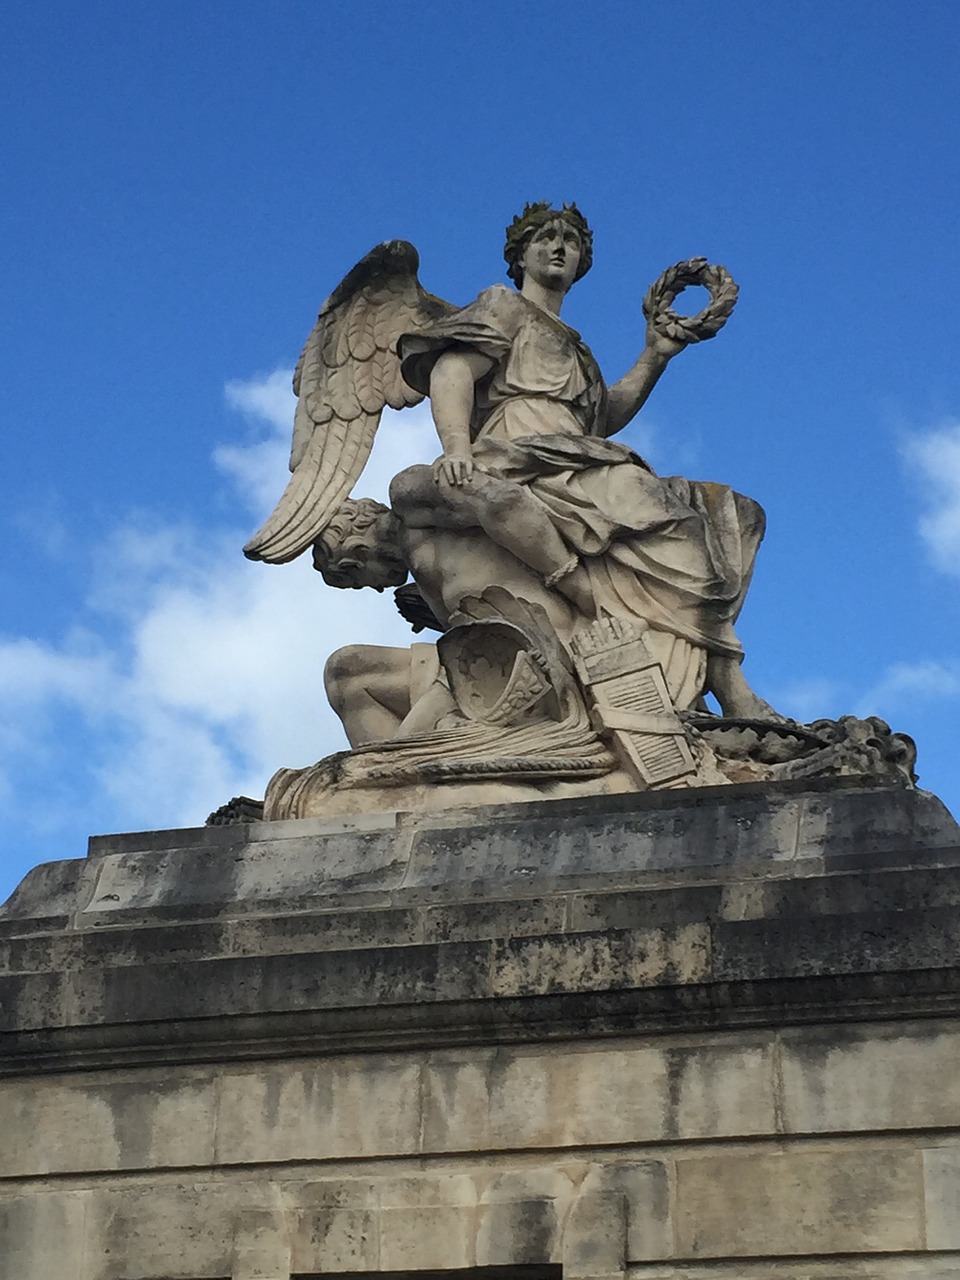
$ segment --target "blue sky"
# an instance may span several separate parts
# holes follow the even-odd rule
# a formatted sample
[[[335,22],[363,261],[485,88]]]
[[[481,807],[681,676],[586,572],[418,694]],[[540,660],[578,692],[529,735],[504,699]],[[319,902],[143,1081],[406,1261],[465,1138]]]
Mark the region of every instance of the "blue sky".
[[[918,739],[920,781],[960,811],[955,725],[960,717],[960,369],[957,346],[960,133],[955,82],[960,12],[954,1],[774,0],[719,3],[411,3],[9,1],[0,12],[0,140],[3,339],[0,672],[0,899],[35,862],[83,855],[88,833],[196,823],[235,792],[259,793],[276,766],[304,764],[343,744],[320,690],[325,654],[349,640],[408,641],[386,598],[328,590],[308,567],[247,565],[239,549],[282,488],[291,406],[285,380],[323,297],[373,243],[400,236],[418,245],[424,286],[459,303],[502,276],[502,229],[527,199],[576,200],[595,227],[595,267],[570,298],[563,317],[582,331],[612,381],[633,361],[642,343],[641,294],[666,265],[699,253],[726,264],[742,286],[736,315],[718,339],[675,360],[627,438],[663,472],[725,481],[763,503],[770,524],[740,627],[752,683],[783,711],[803,718],[875,712]],[[428,418],[421,409],[384,425],[366,493],[381,489],[392,470],[436,451]]]

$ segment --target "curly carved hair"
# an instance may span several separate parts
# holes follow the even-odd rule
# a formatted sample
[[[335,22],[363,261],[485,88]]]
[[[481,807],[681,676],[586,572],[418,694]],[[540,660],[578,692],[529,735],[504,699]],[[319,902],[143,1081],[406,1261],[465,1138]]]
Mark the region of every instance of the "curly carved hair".
[[[506,241],[504,249],[504,258],[508,265],[507,274],[519,289],[523,286],[522,256],[531,238],[541,227],[552,221],[561,220],[573,228],[578,234],[581,244],[581,254],[575,281],[581,279],[592,266],[593,250],[593,234],[585,218],[574,203],[564,205],[559,209],[553,209],[547,201],[526,204],[523,213],[517,216],[506,229]]]
[[[313,544],[313,566],[321,573],[328,585],[339,587],[351,587],[355,585],[352,572],[359,562],[346,550],[348,542],[360,539],[365,532],[385,515],[391,514],[388,506],[369,498],[345,499],[333,517]]]

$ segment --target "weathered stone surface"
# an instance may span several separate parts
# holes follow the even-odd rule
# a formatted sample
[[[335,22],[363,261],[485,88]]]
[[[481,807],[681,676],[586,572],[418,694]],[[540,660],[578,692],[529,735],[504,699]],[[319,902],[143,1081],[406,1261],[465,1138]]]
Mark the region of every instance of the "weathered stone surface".
[[[877,868],[894,859],[903,867],[905,851],[913,851],[919,863],[934,861],[926,851],[950,841],[951,817],[943,805],[928,793],[899,791],[895,788],[854,788],[846,795],[846,801],[838,808],[827,790],[813,789],[804,798],[802,820],[798,836],[798,857],[821,855],[831,870],[861,867]]]
[[[116,1170],[210,1165],[214,1160],[215,1082],[209,1073],[198,1076],[183,1072],[146,1071],[124,1078],[102,1074],[61,1077],[45,1081],[12,1079],[0,1087],[0,1177],[80,1172],[90,1169]]]
[[[954,962],[960,871],[960,833],[938,802],[917,792],[890,793],[840,783],[803,793],[791,784],[764,795],[754,786],[693,793],[514,807],[477,815],[424,815],[341,823],[277,823],[278,862],[269,875],[260,824],[169,834],[123,837],[96,840],[89,867],[102,871],[116,859],[129,887],[111,904],[85,878],[95,911],[78,898],[69,928],[51,931],[29,885],[11,900],[0,919],[0,1073],[63,1064],[67,1049],[86,1067],[177,1057],[168,1027],[199,1057],[204,1040],[245,1056],[288,1039],[293,1025],[323,1050],[428,1045],[468,1035],[489,1041],[658,1027],[665,1030],[762,1022],[775,1026],[786,1004],[807,1021],[823,1009],[869,1007],[873,1015],[900,1016],[921,997],[941,1012],[960,1011],[960,972]],[[850,841],[863,830],[881,852],[902,865],[880,874],[829,870],[831,848],[849,861]],[[390,873],[360,889],[355,875],[373,841]],[[190,861],[191,875],[166,892],[173,855]],[[322,862],[331,840],[341,862],[329,881]],[[362,845],[352,864],[345,851],[355,838]]]
[[[379,1215],[376,1208],[356,1209],[323,1206],[299,1211],[296,1215],[296,1223],[291,1253],[291,1264],[295,1274],[376,1271],[380,1269]]]
[[[728,880],[745,874],[774,876],[862,865],[956,866],[960,859],[960,831],[940,802],[926,793],[865,787],[854,778],[810,784],[746,785],[418,814],[382,814],[335,820],[320,819],[93,838],[87,864],[51,863],[30,874],[0,912],[0,938],[43,928],[55,905],[55,920],[84,929],[108,923],[156,923],[159,918],[208,919],[286,905],[298,911],[309,905],[393,906],[456,897],[527,896],[532,884],[552,893],[564,887],[587,888],[599,877],[616,877],[622,886],[662,883],[681,872]]]
[[[6,1029],[0,1035],[0,1275],[1,1280],[288,1280],[288,1276],[482,1267],[562,1267],[582,1280],[623,1275],[695,1280],[908,1280],[959,1276],[957,1127],[960,976],[952,921],[960,901],[960,851],[954,830],[918,795],[868,830],[890,865],[832,868],[868,826],[857,787],[835,787],[836,817],[801,839],[809,796],[788,790],[776,798],[730,787],[726,818],[698,819],[699,802],[660,795],[643,813],[614,802],[563,808],[567,870],[548,870],[547,810],[491,814],[490,854],[502,824],[512,854],[483,868],[477,828],[468,828],[472,860],[458,867],[450,820],[395,821],[389,839],[407,851],[396,887],[341,888],[304,868],[231,903],[187,891],[177,905],[156,882],[137,906],[86,910],[82,893],[57,927],[30,894],[14,899],[0,929],[0,990]],[[111,839],[70,882],[93,891],[96,871],[108,858],[134,858],[145,881],[153,877],[151,838],[172,852],[175,836]],[[215,877],[221,857],[244,860],[248,844],[224,827],[178,849]],[[411,884],[419,836],[448,843],[442,880]],[[706,837],[734,842],[700,863],[669,850]],[[635,826],[638,850],[654,850],[663,867],[638,867],[630,841]],[[592,856],[611,858],[606,872],[587,871]],[[281,905],[295,881],[311,891]]]
[[[534,1265],[556,1260],[559,1254],[560,1230],[559,1208],[555,1199],[545,1197],[536,1199],[499,1199],[478,1208],[477,1217],[476,1257],[478,1266],[503,1266]]]
[[[677,1159],[676,1249],[681,1257],[767,1256],[914,1251],[925,1247],[920,1153],[893,1146],[883,1148],[808,1150],[792,1146],[777,1150]]]
[[[281,1197],[277,1194],[277,1207],[260,1209],[248,1206],[240,1214],[234,1231],[232,1280],[289,1280],[291,1257],[287,1217],[279,1203]]]
[[[243,1212],[261,1207],[264,1189],[250,1184],[235,1188],[217,1182],[184,1180],[157,1185],[102,1189],[88,1194],[84,1230],[84,1250],[88,1275],[100,1280],[155,1280],[159,1276],[173,1280],[231,1276],[234,1260],[234,1232]],[[29,1280],[45,1280],[42,1272],[29,1275]]]
[[[572,989],[586,991],[653,986],[666,983],[693,982],[705,979],[710,971],[710,939],[706,925],[689,925],[676,929],[582,933],[551,938],[506,938],[498,941],[492,956],[492,992],[497,996],[545,995]]]
[[[476,1265],[476,1209],[472,1206],[423,1205],[382,1209],[380,1217],[380,1256],[382,1269],[394,1271],[413,1271],[441,1269],[466,1269]]]
[[[950,1128],[958,1115],[955,1066],[960,1034],[952,1023],[813,1029],[652,1041],[639,1037],[538,1048],[464,1049],[422,1053],[334,1056],[242,1066],[128,1071],[119,1079],[103,1072],[36,1080],[10,1079],[0,1090],[0,1177],[105,1171],[239,1165],[285,1160],[318,1160],[534,1150],[715,1140],[777,1133],[828,1134]],[[542,1186],[511,1186],[508,1198],[526,1201],[544,1194]],[[640,1177],[655,1168],[662,1189],[663,1167],[642,1162],[628,1166]],[[630,1257],[658,1257],[646,1234]],[[645,1230],[659,1240],[665,1216],[658,1210]],[[597,1188],[620,1190],[625,1173]],[[651,1204],[652,1191],[630,1196]]]
[[[802,1134],[953,1127],[960,1116],[960,1025],[953,1021],[940,1020],[925,1024],[900,1023],[875,1027],[786,1028],[781,1034],[782,1115],[785,1131]]]
[[[568,1214],[564,1232],[563,1249],[563,1274],[578,1280],[593,1278],[621,1276],[625,1270],[627,1251],[627,1225],[628,1203],[624,1194],[611,1191],[583,1190],[573,1203]]]
[[[472,1172],[463,1173],[464,1162],[426,1166],[412,1162],[341,1162],[339,1175],[311,1181],[290,1164],[215,1178],[175,1176],[126,1186],[79,1178],[69,1194],[31,1188],[0,1197],[2,1280],[49,1280],[56,1274],[51,1240],[80,1268],[65,1271],[81,1280],[211,1279],[239,1275],[248,1280],[275,1280],[276,1276],[355,1272],[443,1270],[481,1266],[521,1267],[563,1262],[564,1274],[584,1276],[637,1276],[785,1275],[791,1277],[941,1277],[958,1259],[952,1210],[957,1164],[953,1148],[922,1149],[906,1141],[891,1146],[835,1144],[819,1149],[772,1141],[738,1153],[725,1146],[660,1146],[661,1160],[625,1160],[595,1153],[592,1160],[533,1165],[516,1151],[496,1165],[474,1160]],[[926,1163],[926,1208],[919,1170]]]
[[[0,1035],[10,1031],[62,1026],[67,1020],[68,984],[63,974],[53,972],[38,972],[0,977]]]
[[[921,868],[868,870],[851,873],[835,872],[825,875],[743,881],[705,888],[703,893],[716,893],[721,899],[719,917],[729,920],[766,918],[792,921],[798,916],[836,916],[897,911],[919,911],[960,906],[960,867],[953,865],[925,865]],[[718,914],[707,897],[704,914],[711,918]],[[900,853],[901,861],[910,861],[910,850],[908,846]],[[690,894],[681,894],[680,901],[687,901]]]
[[[223,1164],[267,1162],[277,1159],[292,1160],[384,1156],[417,1151],[420,1140],[420,1059],[375,1057],[266,1064],[244,1073],[231,1073],[221,1081],[218,1115],[216,1161]]]
[[[423,941],[443,943],[468,940],[536,938],[564,933],[567,929],[569,906],[566,896],[557,895],[552,897],[518,898],[505,901],[471,901],[467,910],[462,903],[411,909],[410,915],[419,922]]]
[[[582,1184],[582,1191],[601,1190],[614,1190],[623,1195],[627,1211],[626,1257],[628,1261],[668,1258],[674,1254],[671,1177],[673,1164],[662,1160],[648,1159],[644,1160],[615,1160],[597,1164],[589,1171]]]
[[[643,929],[676,929],[685,925],[701,926],[721,917],[726,887],[720,884],[699,884],[693,881],[682,888],[662,888],[656,893],[633,889],[623,889],[615,893],[601,891],[572,894],[565,898],[567,906],[567,926],[570,931],[636,930]]]
[[[923,1179],[926,1222],[925,1246],[930,1249],[960,1249],[960,1142],[955,1138],[949,1142],[923,1151]],[[951,1072],[954,1078],[957,1074],[956,1059]]]
[[[827,971],[835,974],[927,968],[953,968],[960,943],[960,916],[954,908],[909,912],[864,912],[846,919],[842,930],[830,916],[794,920],[788,933],[778,919],[720,923],[713,929],[713,973],[718,980],[738,980],[816,975]]]
[[[670,1139],[770,1132],[774,1120],[773,1071],[769,1048],[746,1037],[742,1043],[667,1047],[638,1041],[594,1044],[587,1049],[507,1050],[437,1054],[429,1059],[423,1086],[423,1148],[432,1151],[565,1147],[596,1144],[623,1144]]]
[[[66,1280],[86,1280],[89,1273],[84,1259],[84,1232],[87,1194],[31,1189],[28,1193],[0,1198],[0,1277],[4,1280],[46,1280],[53,1277],[62,1277]]]

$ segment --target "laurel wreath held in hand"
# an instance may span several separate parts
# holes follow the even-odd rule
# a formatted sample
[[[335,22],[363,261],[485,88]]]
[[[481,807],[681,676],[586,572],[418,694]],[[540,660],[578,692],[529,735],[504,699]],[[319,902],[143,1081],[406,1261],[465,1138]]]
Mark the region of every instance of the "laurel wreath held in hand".
[[[717,264],[711,265],[706,258],[700,257],[679,262],[662,273],[646,293],[642,305],[644,315],[661,334],[681,343],[697,342],[714,337],[724,325],[734,309],[738,293],[738,286],[724,266]],[[671,305],[679,293],[689,286],[704,286],[712,296],[706,308],[694,316],[684,316],[672,311]]]

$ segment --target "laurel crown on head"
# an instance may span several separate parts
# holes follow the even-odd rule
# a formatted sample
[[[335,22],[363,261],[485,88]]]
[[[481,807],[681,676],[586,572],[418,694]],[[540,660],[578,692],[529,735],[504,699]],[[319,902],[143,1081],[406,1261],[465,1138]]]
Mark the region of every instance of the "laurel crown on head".
[[[574,203],[565,204],[559,209],[553,209],[548,201],[526,203],[522,214],[518,215],[506,229],[506,241],[504,249],[504,258],[508,265],[507,276],[520,288],[523,282],[523,269],[521,263],[524,251],[532,235],[542,226],[557,219],[564,221],[578,232],[581,244],[580,260],[575,280],[581,279],[592,266],[592,252],[593,234],[585,218]]]

